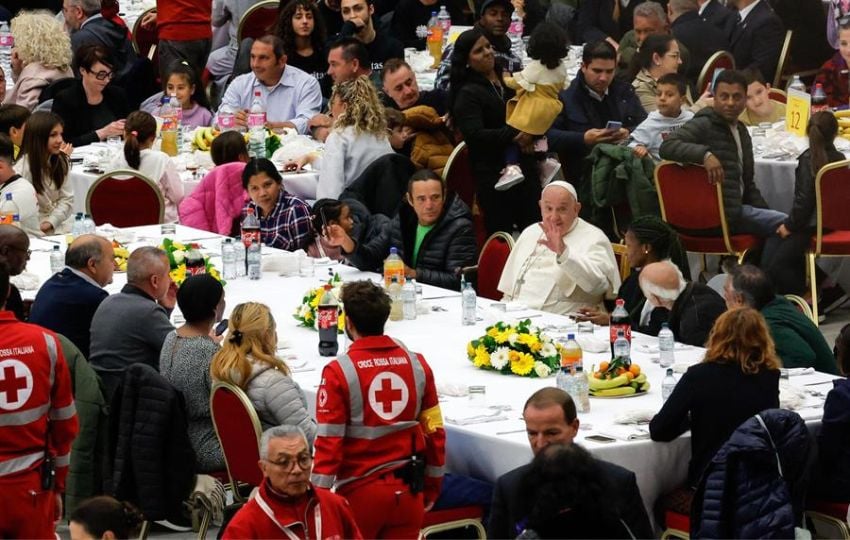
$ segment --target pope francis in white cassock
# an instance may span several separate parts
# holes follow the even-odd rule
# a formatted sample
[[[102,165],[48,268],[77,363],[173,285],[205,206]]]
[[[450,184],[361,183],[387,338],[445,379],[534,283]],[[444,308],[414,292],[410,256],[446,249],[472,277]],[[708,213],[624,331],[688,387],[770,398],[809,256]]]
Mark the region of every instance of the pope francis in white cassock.
[[[572,185],[563,181],[553,181],[543,189],[540,202],[542,222],[528,226],[521,234],[506,263],[497,288],[504,294],[503,301],[515,301],[536,309],[559,314],[571,313],[584,306],[601,307],[603,299],[615,297],[621,282],[616,261],[609,240],[601,230],[578,217],[581,206],[578,202],[576,192]]]

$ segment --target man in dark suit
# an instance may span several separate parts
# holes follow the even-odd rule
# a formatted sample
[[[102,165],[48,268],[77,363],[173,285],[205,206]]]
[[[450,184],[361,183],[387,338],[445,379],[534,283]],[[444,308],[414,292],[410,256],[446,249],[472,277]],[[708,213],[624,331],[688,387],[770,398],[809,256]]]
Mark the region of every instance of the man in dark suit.
[[[753,67],[758,69],[764,76],[767,81],[773,82],[785,35],[785,29],[781,21],[766,0],[733,0],[738,9],[737,17],[733,19],[727,30],[729,38],[730,50],[735,59],[736,69],[740,70]]]
[[[86,358],[90,356],[90,325],[95,312],[100,304],[109,294],[102,287],[112,282],[114,262],[114,250],[111,242],[105,238],[93,235],[81,235],[69,247],[65,255],[66,267],[46,281],[37,294],[30,313],[30,322],[40,325],[63,335],[73,342]]]
[[[645,0],[631,0],[624,6],[622,0],[586,0],[580,4],[577,23],[577,32],[581,41],[588,43],[605,40],[616,47],[623,35],[632,29],[634,8]]]
[[[721,30],[726,33],[728,27],[734,19],[734,12],[718,1],[720,0],[697,0],[699,7],[699,16],[704,20],[712,24]]]
[[[685,75],[691,85],[695,84],[703,67],[710,56],[719,50],[725,50],[728,45],[724,32],[699,16],[697,0],[670,0],[668,4],[668,15],[671,22],[671,31],[680,44],[685,46],[690,54],[690,58]]]
[[[546,387],[534,393],[525,404],[523,414],[532,451],[536,455],[549,444],[571,444],[578,431],[579,424],[574,403],[567,393],[554,387]],[[629,528],[636,538],[650,538],[654,536],[633,472],[609,462],[598,460],[599,467],[611,486],[616,486],[618,499],[612,504],[619,512],[619,517]],[[532,465],[528,464],[517,468],[501,476],[496,483],[487,530],[487,538],[515,538],[521,531],[516,530],[517,524],[527,516],[521,515],[519,495],[520,481]]]
[[[794,31],[790,47],[790,55],[793,67],[799,71],[817,69],[835,53],[827,40],[826,27],[826,16],[823,0],[770,0],[771,7],[783,23],[786,29]]]

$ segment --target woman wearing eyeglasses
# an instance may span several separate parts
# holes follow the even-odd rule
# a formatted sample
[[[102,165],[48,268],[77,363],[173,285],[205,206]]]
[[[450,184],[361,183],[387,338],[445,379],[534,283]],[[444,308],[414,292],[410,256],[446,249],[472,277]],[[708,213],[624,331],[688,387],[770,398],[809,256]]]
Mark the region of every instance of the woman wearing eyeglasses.
[[[304,392],[291,377],[291,371],[284,361],[276,356],[277,346],[276,324],[268,307],[262,303],[248,302],[236,306],[230,315],[227,332],[221,348],[214,356],[210,366],[211,379],[232,384],[244,390],[253,404],[263,429],[285,424],[300,427],[306,435],[311,446],[317,431],[316,421],[310,416]]]
[[[113,64],[108,49],[98,45],[82,46],[75,55],[74,63],[79,69],[80,79],[71,87],[58,93],[53,100],[52,111],[64,119],[65,129],[65,140],[77,147],[105,140],[110,137],[123,135],[124,121],[130,110],[124,90],[110,83],[113,77]]]

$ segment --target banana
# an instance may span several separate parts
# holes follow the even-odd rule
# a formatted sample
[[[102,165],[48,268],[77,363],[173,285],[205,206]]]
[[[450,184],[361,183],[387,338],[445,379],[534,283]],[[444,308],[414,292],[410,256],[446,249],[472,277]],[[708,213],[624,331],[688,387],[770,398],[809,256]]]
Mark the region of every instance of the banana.
[[[589,377],[589,386],[590,390],[601,390],[614,388],[628,385],[629,381],[628,377],[624,374],[608,380],[602,379],[597,379],[594,377]]]
[[[605,397],[610,396],[620,396],[634,394],[637,392],[636,389],[630,386],[622,386],[622,387],[603,389],[599,390],[591,391],[591,395],[596,396],[601,396]]]
[[[205,127],[204,130],[204,137],[207,143],[211,144],[215,137],[215,135],[211,127]]]
[[[648,392],[650,388],[650,384],[647,380],[646,382],[642,383],[639,390],[642,392]]]
[[[645,373],[642,373],[635,378],[631,381],[640,384],[644,383],[647,379]]]
[[[834,114],[837,119],[838,118],[850,118],[850,109],[845,109],[847,110],[835,111]]]
[[[838,118],[838,123],[841,128],[846,128],[850,127],[850,118]]]

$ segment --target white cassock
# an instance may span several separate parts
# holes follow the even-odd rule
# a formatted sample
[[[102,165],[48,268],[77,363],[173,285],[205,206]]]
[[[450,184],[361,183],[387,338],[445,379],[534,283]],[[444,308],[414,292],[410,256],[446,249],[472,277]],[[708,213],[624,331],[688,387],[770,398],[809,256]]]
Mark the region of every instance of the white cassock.
[[[601,230],[578,217],[572,227],[563,237],[566,248],[560,257],[539,241],[546,238],[540,223],[531,225],[522,232],[503,269],[498,288],[504,295],[503,300],[520,302],[531,308],[559,314],[574,312],[581,306],[601,306],[604,298],[614,298],[621,284],[618,268],[609,240]]]

